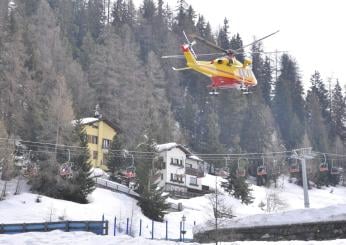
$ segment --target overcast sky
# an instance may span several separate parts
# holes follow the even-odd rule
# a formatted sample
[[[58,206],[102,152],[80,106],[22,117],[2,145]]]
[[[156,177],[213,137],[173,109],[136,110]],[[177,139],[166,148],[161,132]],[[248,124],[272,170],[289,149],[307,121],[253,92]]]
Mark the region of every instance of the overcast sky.
[[[331,77],[333,82],[337,77],[342,85],[346,85],[346,70],[344,58],[346,57],[346,33],[345,29],[346,19],[345,8],[342,0],[304,0],[245,0],[240,1],[230,0],[185,0],[187,3],[192,5],[196,12],[202,14],[211,24],[214,32],[222,23],[226,16],[230,22],[230,29],[231,35],[239,33],[243,40],[244,44],[252,42],[254,37],[259,38],[280,29],[279,33],[263,41],[265,51],[286,50],[298,63],[305,86],[309,86],[309,80],[314,71],[317,70],[321,73],[322,78],[326,81]],[[177,0],[165,0],[174,7],[177,5]],[[135,0],[135,2],[142,2],[142,0]]]

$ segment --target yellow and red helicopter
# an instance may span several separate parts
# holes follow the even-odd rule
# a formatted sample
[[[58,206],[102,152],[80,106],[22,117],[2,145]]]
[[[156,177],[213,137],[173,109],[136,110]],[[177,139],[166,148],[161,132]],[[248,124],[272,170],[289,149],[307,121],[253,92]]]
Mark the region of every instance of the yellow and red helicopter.
[[[223,52],[223,53],[204,54],[196,55],[192,47],[197,41],[190,42],[184,31],[183,33],[187,41],[181,47],[183,54],[186,60],[186,67],[180,68],[171,67],[176,71],[182,71],[192,69],[211,78],[212,83],[207,87],[211,89],[210,94],[216,95],[218,94],[217,89],[233,89],[235,88],[241,90],[245,94],[249,94],[248,88],[257,85],[257,80],[252,71],[251,66],[252,62],[250,58],[245,58],[243,63],[237,60],[235,56],[243,52],[243,49],[252,45],[279,32],[280,31],[276,31],[251,43],[244,46],[240,49],[235,50],[231,49],[224,49],[196,35],[190,35],[195,39],[199,40],[205,44]],[[210,61],[206,61],[198,60],[197,56],[215,55],[225,54],[226,56],[216,58]],[[162,56],[162,58],[174,58],[183,57],[180,55],[170,55],[166,56]]]

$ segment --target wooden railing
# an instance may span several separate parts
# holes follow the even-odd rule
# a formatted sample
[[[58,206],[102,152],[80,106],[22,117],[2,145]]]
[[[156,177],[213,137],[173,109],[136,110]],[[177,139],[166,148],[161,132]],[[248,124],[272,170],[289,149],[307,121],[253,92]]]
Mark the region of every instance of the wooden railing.
[[[138,198],[140,195],[136,192],[130,188],[124,185],[106,179],[100,178],[95,178],[95,182],[98,186],[115,191],[124,193],[131,196]]]
[[[196,168],[190,168],[186,167],[185,170],[185,174],[192,175],[198,177],[204,177],[204,171]]]

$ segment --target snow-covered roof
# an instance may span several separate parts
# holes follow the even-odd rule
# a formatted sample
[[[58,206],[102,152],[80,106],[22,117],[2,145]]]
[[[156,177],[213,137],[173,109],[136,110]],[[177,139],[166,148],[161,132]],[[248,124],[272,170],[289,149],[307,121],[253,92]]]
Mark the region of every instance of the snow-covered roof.
[[[155,146],[156,151],[160,152],[165,151],[171,150],[172,149],[178,146],[178,144],[174,142],[169,142],[171,143],[159,144]]]
[[[82,118],[77,120],[73,120],[72,123],[72,125],[76,125],[77,121],[80,121],[81,124],[84,125],[90,124],[95,122],[102,121],[106,122],[107,124],[118,131],[121,131],[118,125],[112,122],[107,119],[102,117],[103,118],[89,117],[85,117],[87,118]]]
[[[72,125],[76,125],[77,121],[81,121],[79,122],[83,125],[92,123],[96,122],[100,120],[99,118],[89,117],[85,118],[82,118],[78,120],[74,120],[72,121]]]
[[[194,155],[189,155],[188,158],[191,159],[198,161],[204,161],[198,157]]]

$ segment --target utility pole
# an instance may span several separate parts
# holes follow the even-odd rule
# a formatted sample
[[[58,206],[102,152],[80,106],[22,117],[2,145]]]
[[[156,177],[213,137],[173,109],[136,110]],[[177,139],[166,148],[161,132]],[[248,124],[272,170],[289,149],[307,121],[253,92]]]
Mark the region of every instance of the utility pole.
[[[215,244],[217,245],[218,243],[218,189],[217,176],[214,177],[216,177],[215,180]]]

